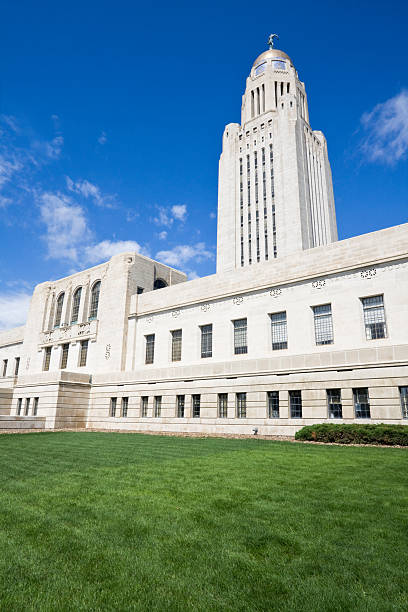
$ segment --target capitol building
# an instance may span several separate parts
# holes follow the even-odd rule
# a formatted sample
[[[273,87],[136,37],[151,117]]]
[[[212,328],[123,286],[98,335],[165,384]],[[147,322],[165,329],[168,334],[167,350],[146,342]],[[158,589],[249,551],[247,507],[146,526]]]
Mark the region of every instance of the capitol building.
[[[59,280],[40,283],[34,290],[25,326],[0,332],[0,430],[84,428],[168,432],[292,435],[304,425],[323,422],[408,424],[408,223],[344,240],[338,241],[332,179],[326,140],[322,132],[310,127],[306,86],[300,79],[290,56],[273,47],[273,35],[268,49],[256,58],[250,70],[242,99],[241,122],[225,126],[219,165],[217,273],[188,282],[184,273],[132,251],[113,256],[109,261]]]

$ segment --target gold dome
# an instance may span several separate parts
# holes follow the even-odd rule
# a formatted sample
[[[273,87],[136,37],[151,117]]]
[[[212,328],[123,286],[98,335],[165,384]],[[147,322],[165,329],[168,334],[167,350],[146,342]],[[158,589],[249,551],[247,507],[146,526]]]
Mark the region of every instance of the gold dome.
[[[273,48],[264,52],[257,57],[253,65],[253,67],[254,67],[263,62],[266,61],[271,58],[276,59],[287,59],[293,65],[291,58],[284,52],[278,49]]]

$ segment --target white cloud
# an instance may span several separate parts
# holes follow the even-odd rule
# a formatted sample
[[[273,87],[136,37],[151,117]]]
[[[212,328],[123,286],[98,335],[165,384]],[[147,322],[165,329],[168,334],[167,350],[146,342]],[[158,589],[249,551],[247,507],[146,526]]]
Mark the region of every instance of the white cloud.
[[[159,251],[156,255],[156,259],[170,266],[181,266],[191,260],[196,262],[200,262],[206,259],[213,259],[214,255],[213,252],[207,249],[204,243],[201,242],[194,245],[179,245],[170,250]]]
[[[215,212],[210,212],[209,216],[211,220],[212,219],[215,219],[217,215],[216,214]]]
[[[173,217],[181,221],[184,221],[187,214],[187,206],[183,204],[184,205],[173,205],[171,209],[171,210]]]
[[[14,173],[19,171],[23,168],[23,164],[19,160],[14,157],[8,158],[4,155],[0,153],[0,187],[2,186],[11,179]]]
[[[154,222],[158,225],[162,225],[164,226],[171,227],[172,223],[173,223],[173,219],[169,214],[168,209],[167,209],[163,207],[158,207],[158,216],[154,218]]]
[[[8,128],[12,130],[13,132],[17,133],[19,132],[19,128],[18,123],[15,117],[11,115],[4,115],[4,114],[0,116],[1,121],[6,124]]]
[[[9,329],[21,325],[25,323],[30,302],[31,294],[23,291],[0,294],[0,329]]]
[[[399,94],[378,105],[370,112],[362,114],[361,121],[365,134],[361,144],[361,150],[368,161],[373,162],[378,162],[392,165],[401,160],[407,157],[408,149],[408,90],[402,90]]]
[[[81,180],[74,182],[71,178],[67,176],[66,179],[67,187],[69,191],[79,194],[86,198],[91,198],[96,205],[103,207],[109,208],[113,208],[115,203],[115,196],[107,195],[102,195],[100,188],[96,185],[92,183],[87,180]]]
[[[135,241],[115,241],[105,240],[96,244],[85,247],[84,254],[86,261],[90,264],[95,264],[109,259],[115,255],[126,252],[137,252],[146,255],[147,251]]]
[[[104,130],[101,134],[98,138],[98,143],[102,145],[106,144],[107,140],[107,136]]]
[[[39,196],[41,217],[46,226],[46,234],[43,236],[46,241],[48,249],[48,257],[58,259],[69,259],[75,261],[78,259],[78,249],[83,243],[91,238],[91,233],[88,227],[84,209],[78,205],[73,203],[69,197],[59,193],[44,192]]]
[[[168,234],[167,231],[164,230],[162,231],[158,234],[158,238],[161,240],[165,240],[166,239]]]

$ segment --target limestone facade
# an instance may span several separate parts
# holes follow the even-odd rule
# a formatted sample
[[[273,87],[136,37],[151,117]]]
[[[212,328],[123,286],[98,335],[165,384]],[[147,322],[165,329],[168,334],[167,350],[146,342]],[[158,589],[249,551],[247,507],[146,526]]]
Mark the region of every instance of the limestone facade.
[[[322,421],[408,423],[408,223],[338,242],[329,162],[323,134],[309,131],[306,94],[288,55],[272,49],[255,60],[243,99],[242,127],[231,123],[224,132],[220,174],[217,274],[188,282],[183,273],[135,253],[123,253],[100,265],[57,281],[42,283],[35,288],[25,326],[0,333],[0,428],[100,428],[148,431],[247,433],[291,435],[303,425]],[[273,146],[273,175],[270,158],[265,156],[266,196],[266,217],[262,198],[262,148]],[[243,201],[244,221],[241,227],[240,183],[249,154],[249,187]],[[266,228],[272,256],[265,257],[265,240],[257,261],[257,228],[264,238]],[[256,257],[249,258],[249,234]],[[258,207],[255,189],[255,169],[258,177]],[[243,235],[245,244],[242,264],[240,246]],[[272,198],[271,176],[277,190]]]

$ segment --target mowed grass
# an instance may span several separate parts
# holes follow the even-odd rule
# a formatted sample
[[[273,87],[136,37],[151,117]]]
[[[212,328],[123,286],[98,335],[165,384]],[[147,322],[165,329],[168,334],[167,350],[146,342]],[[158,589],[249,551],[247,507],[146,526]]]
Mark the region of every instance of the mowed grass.
[[[408,451],[404,449],[326,446],[257,440],[203,439],[109,433],[66,433],[0,435],[0,610],[160,610],[231,610],[235,611],[282,610],[407,610],[408,488]]]

